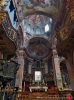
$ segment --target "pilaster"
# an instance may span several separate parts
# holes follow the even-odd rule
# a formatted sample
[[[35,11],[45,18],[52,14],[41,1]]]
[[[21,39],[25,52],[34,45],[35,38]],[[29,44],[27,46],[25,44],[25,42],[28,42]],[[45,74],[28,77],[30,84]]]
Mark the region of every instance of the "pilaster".
[[[59,58],[57,52],[56,47],[52,47],[53,57],[54,69],[55,73],[54,71],[56,80],[57,88],[60,89],[58,90],[63,89],[62,79],[61,75],[60,68]]]
[[[19,90],[22,91],[22,83],[23,79],[24,67],[24,58],[25,58],[24,54],[25,54],[23,50],[20,50],[18,56],[18,62],[20,66],[19,65],[19,70],[17,72],[16,76],[16,80],[15,87],[19,87]]]

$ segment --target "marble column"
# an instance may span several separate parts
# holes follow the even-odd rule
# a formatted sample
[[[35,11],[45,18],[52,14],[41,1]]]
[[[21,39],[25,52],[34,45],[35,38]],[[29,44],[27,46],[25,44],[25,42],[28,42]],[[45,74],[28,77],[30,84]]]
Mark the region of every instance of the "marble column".
[[[60,90],[61,89],[63,89],[62,79],[61,75],[60,68],[59,58],[57,52],[56,47],[52,47],[53,55],[53,59],[54,69],[54,73],[55,75],[57,88]]]
[[[19,87],[19,90],[22,91],[22,84],[23,78],[24,66],[24,51],[22,50],[19,51],[18,61],[19,65],[20,65],[16,75],[16,78],[15,87]]]
[[[71,64],[70,59],[71,58],[67,58],[66,60],[65,58],[65,61],[68,73],[70,80],[71,87],[68,88],[72,88],[73,91],[74,89],[74,70]]]

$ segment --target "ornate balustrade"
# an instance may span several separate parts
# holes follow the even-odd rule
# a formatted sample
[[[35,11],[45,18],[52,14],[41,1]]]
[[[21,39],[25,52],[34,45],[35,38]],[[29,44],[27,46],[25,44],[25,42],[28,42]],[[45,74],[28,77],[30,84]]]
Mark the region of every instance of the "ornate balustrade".
[[[17,43],[17,36],[18,38],[17,32],[12,26],[8,13],[5,11],[0,11],[0,23],[2,26],[5,32],[9,39],[11,39],[16,45]]]

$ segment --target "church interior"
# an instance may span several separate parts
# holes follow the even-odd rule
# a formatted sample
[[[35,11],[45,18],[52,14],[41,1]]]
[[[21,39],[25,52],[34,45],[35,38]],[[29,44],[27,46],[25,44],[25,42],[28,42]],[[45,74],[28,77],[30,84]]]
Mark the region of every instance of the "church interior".
[[[0,0],[0,100],[74,100],[74,0]]]

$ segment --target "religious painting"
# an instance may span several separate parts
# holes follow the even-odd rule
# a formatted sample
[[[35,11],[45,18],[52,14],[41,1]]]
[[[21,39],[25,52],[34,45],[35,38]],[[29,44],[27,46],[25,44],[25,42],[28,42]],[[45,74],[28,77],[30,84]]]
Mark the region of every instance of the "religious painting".
[[[31,58],[38,59],[42,59],[49,55],[50,51],[51,53],[50,44],[49,45],[45,39],[41,39],[40,37],[40,39],[36,38],[36,39],[30,41],[27,47],[27,51],[28,55],[30,55]]]
[[[32,46],[34,47],[30,46],[32,47],[28,47],[28,51],[32,57],[33,56],[34,56],[38,58],[44,57],[44,56],[48,55],[48,48],[44,45],[42,43],[40,44],[36,44]]]

